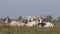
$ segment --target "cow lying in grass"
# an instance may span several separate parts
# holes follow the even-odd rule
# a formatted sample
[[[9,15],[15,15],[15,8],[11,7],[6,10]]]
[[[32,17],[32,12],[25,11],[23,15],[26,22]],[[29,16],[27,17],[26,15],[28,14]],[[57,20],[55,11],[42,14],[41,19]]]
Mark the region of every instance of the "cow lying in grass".
[[[9,26],[7,25],[12,26],[24,26],[26,24],[20,21],[13,21],[15,20],[11,21],[8,17],[5,19],[5,25]]]
[[[49,22],[43,22],[39,24],[39,27],[43,27],[47,28],[48,27],[52,27],[52,29],[55,25],[53,23]]]

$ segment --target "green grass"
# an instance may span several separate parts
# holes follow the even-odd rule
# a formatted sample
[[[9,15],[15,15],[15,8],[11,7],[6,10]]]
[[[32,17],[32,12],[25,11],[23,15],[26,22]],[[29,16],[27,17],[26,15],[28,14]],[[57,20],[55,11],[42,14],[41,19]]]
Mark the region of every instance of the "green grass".
[[[0,24],[0,34],[60,34],[60,23],[56,23],[56,27],[54,28],[45,28],[33,27],[3,27],[4,25],[3,23],[3,26],[1,22]]]
[[[0,27],[0,34],[60,34],[60,29],[58,28],[45,28],[33,27],[16,27],[10,28]]]

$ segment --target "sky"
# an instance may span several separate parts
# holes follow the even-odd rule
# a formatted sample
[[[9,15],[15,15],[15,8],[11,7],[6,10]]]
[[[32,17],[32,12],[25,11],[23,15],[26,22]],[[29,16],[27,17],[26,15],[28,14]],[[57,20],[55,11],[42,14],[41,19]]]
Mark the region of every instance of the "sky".
[[[20,16],[24,17],[29,16],[45,16],[50,15],[54,18],[58,18],[56,17],[60,16],[60,0],[0,0],[0,18],[3,17],[9,16],[11,18],[16,18]]]

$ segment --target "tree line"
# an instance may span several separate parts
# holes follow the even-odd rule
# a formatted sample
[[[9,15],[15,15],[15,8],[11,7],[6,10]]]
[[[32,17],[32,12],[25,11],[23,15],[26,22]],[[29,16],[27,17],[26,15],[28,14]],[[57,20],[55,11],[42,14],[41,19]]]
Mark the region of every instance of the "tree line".
[[[56,19],[52,19],[54,18],[50,15],[49,15],[44,18],[44,22],[52,22],[53,23],[60,22],[60,16]]]
[[[56,19],[52,19],[54,18],[50,15],[48,15],[44,18],[44,17],[41,17],[45,19],[44,20],[44,22],[52,22],[53,23],[60,22],[60,16]],[[22,16],[19,16],[18,20],[22,19]],[[0,21],[4,19],[0,18]]]

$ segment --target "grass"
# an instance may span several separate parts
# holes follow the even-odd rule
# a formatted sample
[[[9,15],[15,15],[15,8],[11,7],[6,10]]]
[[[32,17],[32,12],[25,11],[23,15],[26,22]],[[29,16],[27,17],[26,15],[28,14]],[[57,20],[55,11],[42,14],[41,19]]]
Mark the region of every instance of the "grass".
[[[57,27],[58,26],[60,25],[56,25],[56,27],[57,28],[45,28],[33,27],[11,27],[13,28],[9,27],[10,28],[4,27],[0,27],[0,34],[60,34],[60,27]]]

